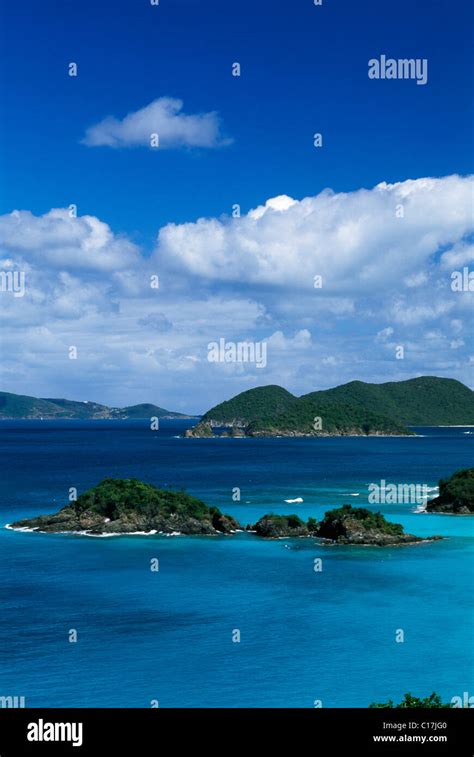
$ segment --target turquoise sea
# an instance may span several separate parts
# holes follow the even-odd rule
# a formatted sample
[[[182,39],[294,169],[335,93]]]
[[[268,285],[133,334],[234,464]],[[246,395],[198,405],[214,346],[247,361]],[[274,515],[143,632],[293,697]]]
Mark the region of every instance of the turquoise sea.
[[[81,492],[107,476],[136,477],[157,485],[183,488],[249,524],[268,511],[320,517],[325,510],[344,504],[367,505],[368,483],[423,483],[435,488],[439,478],[472,464],[474,435],[461,428],[419,428],[417,438],[228,439],[182,439],[177,436],[192,421],[163,421],[159,432],[151,432],[147,422],[0,421],[1,478],[0,525],[1,614],[0,619],[0,696],[25,696],[27,707],[149,707],[154,699],[163,707],[313,707],[316,699],[325,707],[364,707],[374,700],[398,699],[407,691],[424,696],[435,690],[446,699],[474,691],[472,590],[473,586],[474,518],[413,513],[412,503],[374,507],[416,535],[444,534],[446,540],[401,548],[326,547],[309,540],[263,541],[244,533],[226,537],[132,536],[103,538],[14,532],[3,527],[14,520],[56,510],[66,502],[70,486]],[[160,572],[150,571],[151,558],[159,558]],[[314,559],[322,557],[322,572],[314,572]],[[404,631],[404,643],[395,642],[397,628]],[[70,629],[77,630],[77,643],[68,642]],[[241,502],[232,501],[232,491],[240,488]],[[304,503],[288,504],[283,500],[302,497]],[[234,643],[235,631],[240,631],[240,643]]]

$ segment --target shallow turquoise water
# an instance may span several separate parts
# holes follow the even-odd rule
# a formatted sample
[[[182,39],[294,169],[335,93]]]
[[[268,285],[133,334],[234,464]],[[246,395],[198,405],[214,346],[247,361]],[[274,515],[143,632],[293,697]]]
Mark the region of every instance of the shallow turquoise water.
[[[436,689],[446,700],[473,689],[472,612],[473,521],[468,517],[412,514],[413,505],[380,505],[382,512],[418,535],[442,534],[450,537],[440,542],[401,548],[322,547],[311,540],[262,541],[245,533],[230,537],[122,537],[106,539],[0,531],[0,554],[2,609],[0,620],[0,695],[26,696],[27,706],[98,706],[149,707],[152,699],[162,706],[309,707],[319,698],[325,706],[365,706],[374,700],[401,697],[406,690],[423,696]],[[425,429],[420,438],[220,440],[187,440],[174,438],[184,423],[166,423],[158,434],[150,432],[145,423],[4,422],[0,424],[2,487],[0,522],[56,509],[65,502],[70,485],[82,491],[108,475],[133,475],[156,484],[181,487],[236,515],[244,523],[254,521],[268,510],[318,516],[331,507],[342,504],[367,505],[367,483],[380,481],[436,484],[439,477],[472,464],[472,439],[460,429]],[[241,488],[241,503],[232,502],[232,488]],[[160,572],[150,572],[151,558],[159,557]],[[395,643],[396,629],[404,629],[405,643]],[[68,643],[68,631],[76,628],[79,641]],[[322,557],[322,573],[313,571],[315,557]],[[303,497],[303,504],[286,504],[283,499]],[[240,630],[241,643],[231,642],[234,630]]]

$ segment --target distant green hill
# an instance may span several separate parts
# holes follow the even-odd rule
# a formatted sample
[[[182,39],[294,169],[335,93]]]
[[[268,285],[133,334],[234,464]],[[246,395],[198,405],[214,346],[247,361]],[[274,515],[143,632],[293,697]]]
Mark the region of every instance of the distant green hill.
[[[63,409],[47,400],[38,399],[33,397],[4,392],[0,392],[0,418],[35,418],[44,417],[55,418],[63,416]]]
[[[297,403],[298,399],[285,389],[276,385],[261,386],[241,393],[232,399],[215,406],[202,417],[201,421],[206,422],[210,420],[238,425],[246,425],[250,422],[265,417],[272,417],[288,411]]]
[[[356,381],[328,390],[313,392],[298,398],[279,386],[273,385],[248,390],[210,409],[202,418],[200,428],[209,432],[209,427],[230,426],[240,426],[249,436],[325,434],[408,434],[407,426],[474,424],[474,392],[457,380],[433,377],[421,377],[404,381],[379,384],[372,384]],[[317,418],[321,419],[319,429]]]
[[[340,403],[317,402],[302,398],[294,403],[288,410],[279,414],[267,415],[250,422],[246,429],[246,433],[250,436],[285,435],[343,434],[348,435],[391,434],[409,434],[408,429],[402,424],[396,422],[387,417],[356,406]]]
[[[457,380],[426,376],[403,381],[378,384],[372,384],[356,381],[328,390],[313,392],[303,397],[316,401],[340,402],[363,408],[387,416],[400,423],[410,425],[439,425],[474,424],[474,392]]]
[[[87,401],[81,402],[55,398],[38,398],[5,392],[0,392],[0,419],[122,419],[148,419],[152,417],[165,418],[180,418],[189,417],[182,414],[166,410],[158,406],[146,403],[122,408],[112,408],[96,403]]]
[[[81,402],[63,399],[53,398],[45,398],[44,400],[57,408],[60,414],[59,417],[74,419],[105,418],[110,417],[111,410],[106,406],[97,403],[85,401]],[[42,417],[47,417],[43,412]],[[39,399],[39,402],[44,401]]]
[[[149,418],[155,416],[159,418],[166,417],[187,417],[181,414],[172,412],[150,403],[144,403],[126,407],[118,411],[120,417],[132,419]]]

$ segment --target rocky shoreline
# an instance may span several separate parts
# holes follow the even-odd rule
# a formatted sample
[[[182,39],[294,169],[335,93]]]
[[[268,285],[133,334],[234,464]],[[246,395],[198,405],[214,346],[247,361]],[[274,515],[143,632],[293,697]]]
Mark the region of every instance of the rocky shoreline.
[[[307,431],[281,428],[263,429],[252,428],[243,424],[220,424],[207,421],[200,423],[184,432],[183,438],[274,438],[287,437],[291,438],[346,437],[389,437],[414,436],[414,433],[391,433],[384,430],[374,429],[367,432],[360,427],[353,427],[330,432],[319,430]],[[216,434],[215,429],[226,429]]]

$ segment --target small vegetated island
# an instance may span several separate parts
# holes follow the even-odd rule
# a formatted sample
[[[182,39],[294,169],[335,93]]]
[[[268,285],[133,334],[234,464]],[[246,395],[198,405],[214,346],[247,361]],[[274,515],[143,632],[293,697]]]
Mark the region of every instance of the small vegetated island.
[[[467,515],[474,513],[474,468],[461,470],[456,472],[449,479],[441,479],[439,482],[439,495],[434,499],[427,503],[427,511],[452,514]]]
[[[196,426],[184,432],[186,437],[239,436],[255,437],[288,436],[333,436],[340,435],[363,436],[393,436],[414,434],[408,426],[450,425],[474,423],[474,392],[457,380],[434,377],[421,377],[404,381],[375,384],[356,381],[327,390],[317,391],[297,397],[278,385],[264,386],[245,391],[207,411]]]
[[[354,508],[348,504],[325,513],[323,520],[319,522],[312,518],[305,522],[296,514],[288,515],[267,514],[253,526],[247,527],[261,537],[271,538],[313,536],[327,543],[341,545],[382,546],[394,546],[418,543],[425,541],[437,540],[442,537],[435,536],[425,539],[409,534],[405,534],[402,525],[387,521],[379,511],[375,513],[363,507]]]
[[[86,492],[54,514],[37,516],[10,524],[9,528],[54,533],[80,533],[90,535],[134,534],[168,534],[201,535],[233,534],[244,529],[234,517],[223,514],[217,507],[209,507],[201,500],[185,493],[161,489],[135,479],[116,479],[108,478]],[[315,537],[327,543],[379,546],[412,544],[428,540],[404,533],[402,525],[387,522],[381,513],[374,513],[367,509],[346,506],[326,512],[321,523],[310,517],[305,523],[297,514],[285,515],[266,514],[246,530],[264,538]]]
[[[177,492],[159,488],[136,479],[118,479],[108,478],[79,496],[76,501],[69,504],[54,514],[43,515],[11,524],[12,529],[31,529],[46,532],[80,532],[92,535],[147,533],[172,533],[212,535],[220,533],[231,533],[240,528],[239,524],[230,516],[223,515],[218,508],[209,507],[199,499],[182,492]]]

